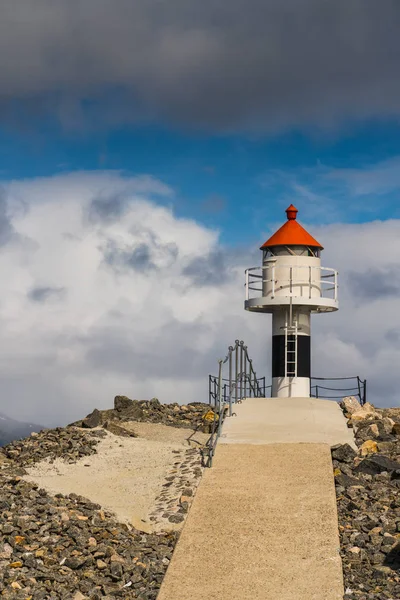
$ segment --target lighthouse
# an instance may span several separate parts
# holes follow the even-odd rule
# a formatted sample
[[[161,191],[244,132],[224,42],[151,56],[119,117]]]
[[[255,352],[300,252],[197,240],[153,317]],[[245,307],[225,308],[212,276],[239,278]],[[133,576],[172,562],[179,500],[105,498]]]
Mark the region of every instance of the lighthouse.
[[[272,397],[310,397],[311,360],[311,314],[332,312],[338,310],[338,273],[333,269],[321,266],[321,257],[322,245],[303,228],[297,221],[298,210],[291,204],[286,211],[287,220],[281,228],[261,246],[262,256],[262,266],[246,269],[245,298],[245,309],[249,311],[272,314]]]

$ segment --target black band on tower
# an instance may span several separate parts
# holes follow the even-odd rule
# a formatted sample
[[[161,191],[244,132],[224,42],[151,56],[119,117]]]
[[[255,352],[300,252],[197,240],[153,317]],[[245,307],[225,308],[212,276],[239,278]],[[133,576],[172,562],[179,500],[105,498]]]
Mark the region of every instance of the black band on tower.
[[[305,377],[310,378],[311,372],[311,340],[310,336],[299,335],[297,338],[297,377]],[[285,335],[276,335],[272,337],[272,378],[285,376]],[[288,343],[289,349],[294,348],[294,336],[288,335]],[[291,366],[289,362],[288,374],[290,375]],[[288,354],[289,360],[295,355]]]

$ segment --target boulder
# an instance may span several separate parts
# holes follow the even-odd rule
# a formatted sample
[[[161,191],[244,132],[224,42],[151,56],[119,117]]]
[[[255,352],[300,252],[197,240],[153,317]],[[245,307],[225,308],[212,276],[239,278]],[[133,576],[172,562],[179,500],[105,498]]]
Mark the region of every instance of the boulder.
[[[102,423],[102,419],[100,411],[98,409],[94,409],[93,412],[88,415],[82,422],[82,426],[86,428],[94,428],[100,426]]]
[[[367,420],[375,420],[381,418],[381,416],[374,410],[370,410],[363,407],[362,409],[356,412],[352,413],[351,418],[353,422]]]
[[[381,473],[385,471],[391,473],[395,471],[400,470],[400,463],[396,462],[385,456],[375,455],[366,458],[360,462],[358,466],[354,470],[355,473],[362,473],[371,475],[375,475]]]
[[[331,448],[332,456],[333,459],[339,462],[351,463],[357,455],[356,451],[347,443],[342,445],[340,444],[336,445]]]
[[[342,408],[347,414],[351,415],[356,412],[357,412],[362,409],[361,405],[357,399],[354,396],[344,397],[341,404]]]
[[[114,399],[114,409],[118,411],[122,411],[128,408],[133,404],[133,400],[132,400],[125,396],[116,396]]]

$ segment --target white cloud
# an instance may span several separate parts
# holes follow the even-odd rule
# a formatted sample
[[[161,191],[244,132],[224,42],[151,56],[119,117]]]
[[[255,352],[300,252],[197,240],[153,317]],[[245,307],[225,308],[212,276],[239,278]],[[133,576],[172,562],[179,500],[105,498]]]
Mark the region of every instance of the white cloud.
[[[5,411],[14,417],[46,422],[79,418],[95,407],[108,407],[116,393],[144,398],[157,394],[163,401],[206,400],[208,370],[215,368],[217,358],[241,331],[248,317],[241,309],[243,266],[225,264],[232,276],[212,274],[213,285],[207,285],[206,277],[213,268],[213,257],[219,252],[218,233],[187,219],[177,219],[170,209],[152,200],[153,195],[171,193],[164,185],[150,178],[144,186],[142,178],[126,178],[116,173],[80,174],[4,184],[4,188],[17,238],[4,247],[0,255],[0,276],[4,286],[0,302],[0,391]],[[203,277],[196,277],[197,260]],[[256,332],[257,324],[253,320],[249,326]],[[237,328],[230,327],[237,315]],[[14,210],[17,202],[24,210]],[[220,259],[217,268],[224,268]]]
[[[162,402],[206,400],[208,372],[216,372],[217,361],[236,338],[246,341],[259,375],[269,375],[271,332],[269,316],[246,313],[243,309],[243,269],[253,265],[254,247],[239,257],[237,251],[222,247],[217,232],[191,220],[176,217],[165,203],[173,192],[152,178],[128,178],[118,173],[78,174],[3,184],[14,234],[0,250],[0,279],[3,285],[0,300],[0,379],[1,409],[13,417],[46,423],[63,423],[82,417],[95,407],[109,407],[116,393],[138,398],[159,397]],[[397,405],[397,367],[400,361],[400,319],[397,296],[397,265],[400,252],[400,220],[354,225],[334,225],[309,229],[325,246],[323,264],[340,269],[340,313],[313,317],[314,375],[360,375],[368,378],[373,402]]]

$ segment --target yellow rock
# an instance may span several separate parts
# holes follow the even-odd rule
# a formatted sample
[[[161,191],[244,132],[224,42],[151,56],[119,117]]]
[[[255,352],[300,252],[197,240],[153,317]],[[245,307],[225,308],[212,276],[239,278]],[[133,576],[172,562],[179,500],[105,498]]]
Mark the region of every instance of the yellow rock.
[[[337,467],[334,471],[334,476],[336,477],[340,475],[341,473],[340,469],[338,468]]]
[[[218,415],[217,415],[213,412],[215,411],[209,410],[203,417],[204,420],[208,422],[213,422],[214,420],[218,420]]]
[[[374,411],[361,410],[361,411],[356,412],[351,415],[351,419],[353,422],[356,421],[371,420],[376,419],[380,419],[381,417],[379,414]]]
[[[366,456],[369,454],[377,453],[378,451],[378,445],[376,441],[372,440],[368,440],[362,444],[361,449],[361,454],[362,456]]]
[[[12,582],[11,585],[12,588],[15,589],[22,589],[22,586],[17,582]]]
[[[9,564],[11,565],[8,565],[12,568],[21,568],[23,565],[24,564],[20,561],[15,561]]]
[[[15,543],[17,544],[21,544],[25,539],[25,537],[23,536],[15,536]]]

